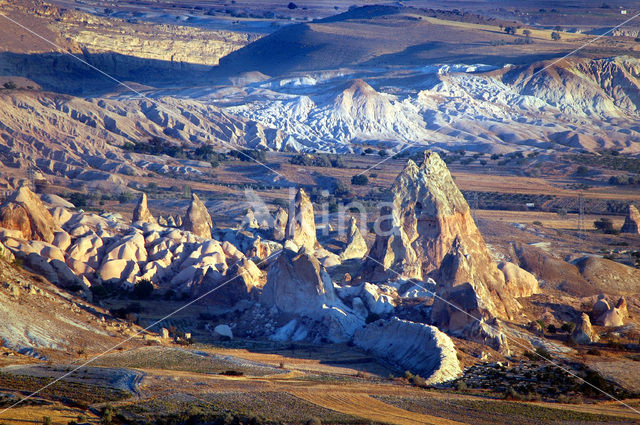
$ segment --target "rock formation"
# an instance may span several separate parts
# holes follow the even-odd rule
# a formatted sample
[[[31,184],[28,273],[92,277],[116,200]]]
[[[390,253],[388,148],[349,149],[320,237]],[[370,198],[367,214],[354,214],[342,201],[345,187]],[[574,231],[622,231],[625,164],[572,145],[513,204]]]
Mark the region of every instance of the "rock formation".
[[[584,312],[579,320],[575,329],[571,336],[571,340],[577,344],[590,344],[598,341],[599,337],[593,330],[591,324],[589,316]]]
[[[359,347],[426,379],[427,384],[435,384],[453,380],[462,374],[453,342],[448,336],[433,326],[402,320],[395,317],[388,321],[379,320],[368,325],[364,328],[356,331],[354,338],[354,344]]]
[[[358,259],[362,258],[367,253],[368,249],[366,242],[361,233],[357,225],[354,217],[351,217],[349,223],[347,239],[347,244],[344,250],[339,256],[342,261],[356,258]]]
[[[287,211],[280,207],[279,207],[275,214],[273,230],[273,240],[278,241],[282,241],[285,237],[288,219],[288,215]]]
[[[625,320],[628,316],[627,304],[624,297],[620,297],[620,298],[614,307],[609,307],[608,303],[603,299],[598,300],[594,305],[592,312],[592,316],[594,319],[594,324],[607,327],[616,327],[623,326]]]
[[[37,195],[32,192],[28,187],[22,186],[11,195],[0,207],[0,227],[8,229],[19,230],[25,239],[38,240],[50,243],[54,241],[54,231],[57,227],[53,217]]]
[[[540,293],[539,283],[535,276],[511,262],[501,262],[498,266],[505,276],[506,287],[511,295],[516,298],[523,297],[528,297],[532,295]]]
[[[297,193],[294,200],[293,210],[289,215],[285,235],[285,239],[292,242],[299,248],[303,247],[309,252],[313,252],[319,245],[316,236],[316,230],[314,212],[313,206],[308,196],[301,187]]]
[[[183,229],[189,231],[198,236],[205,238],[211,238],[211,230],[213,226],[211,217],[206,207],[194,192],[192,195],[192,200],[183,222]]]
[[[317,317],[323,305],[334,305],[337,299],[331,279],[329,275],[317,259],[303,250],[298,253],[285,249],[270,267],[267,274],[267,282],[263,289],[261,303],[268,307],[276,306],[280,312],[306,315],[312,317]]]
[[[147,196],[144,192],[140,198],[133,212],[132,222],[155,223],[157,222],[149,210],[147,204]]]
[[[393,207],[382,211],[381,233],[377,237],[363,268],[361,279],[376,281],[403,278],[422,280],[432,276],[437,283],[435,300],[432,308],[431,319],[441,330],[464,336],[477,335],[478,329],[483,330],[486,326],[478,327],[477,320],[489,320],[493,318],[512,319],[520,307],[505,283],[505,276],[492,261],[484,241],[473,220],[468,204],[454,182],[445,164],[435,152],[426,152],[423,163],[419,168],[411,159],[392,185]]]
[[[623,225],[621,229],[621,233],[640,234],[640,213],[636,207],[632,203],[628,207],[628,212]]]

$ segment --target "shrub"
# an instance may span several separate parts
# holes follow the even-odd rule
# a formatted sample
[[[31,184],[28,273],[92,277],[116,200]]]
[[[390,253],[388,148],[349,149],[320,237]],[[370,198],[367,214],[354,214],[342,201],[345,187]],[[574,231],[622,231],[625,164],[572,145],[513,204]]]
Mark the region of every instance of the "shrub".
[[[603,217],[598,220],[594,221],[594,225],[596,229],[602,231],[603,233],[610,234],[614,234],[617,232],[616,231],[613,227],[613,225],[612,220],[606,217]]]
[[[351,184],[363,186],[368,184],[368,178],[366,175],[360,174],[361,175],[356,175],[351,178]]]
[[[403,376],[406,380],[411,381],[413,379],[414,375],[408,370],[406,370],[403,375]]]
[[[555,41],[557,41],[561,39],[561,37],[559,33],[555,31],[554,30],[551,34],[551,39]]]
[[[287,5],[288,10],[289,9],[292,10],[297,8],[298,7],[295,3],[291,2]]]
[[[459,391],[463,391],[467,389],[468,388],[467,383],[461,380],[459,380],[455,382],[454,387],[455,389]]]
[[[374,313],[369,313],[365,321],[366,321],[366,324],[372,323],[380,319],[381,318],[378,314]]]
[[[426,379],[423,378],[418,375],[415,375],[410,381],[413,385],[419,387],[423,388],[427,387]]]
[[[115,413],[114,408],[109,404],[107,404],[103,409],[101,415],[101,424],[104,425],[112,425]]]
[[[565,322],[560,328],[562,332],[571,333],[575,330],[576,324],[572,322]]]
[[[322,421],[320,419],[316,418],[313,418],[308,421],[307,420],[307,425],[322,425]]]
[[[146,299],[150,297],[154,289],[154,287],[151,281],[147,279],[142,279],[136,283],[132,292],[132,296],[137,299]]]
[[[9,81],[3,84],[3,86],[4,88],[12,90],[17,88],[17,86],[13,81]]]
[[[46,416],[44,416],[42,420],[42,424],[45,425],[51,425],[52,423],[52,421],[50,417]]]
[[[587,354],[595,356],[600,356],[601,354],[601,353],[598,349],[594,348],[590,348],[587,352]]]

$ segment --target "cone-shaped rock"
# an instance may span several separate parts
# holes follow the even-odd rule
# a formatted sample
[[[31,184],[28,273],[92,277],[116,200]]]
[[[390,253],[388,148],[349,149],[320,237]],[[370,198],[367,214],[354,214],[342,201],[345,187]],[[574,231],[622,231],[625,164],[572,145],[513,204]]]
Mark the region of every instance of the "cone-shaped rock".
[[[628,212],[621,230],[622,233],[640,234],[640,213],[636,207],[631,203],[628,208]]]
[[[437,296],[432,311],[432,319],[442,330],[464,335],[469,332],[475,319],[459,311],[463,310],[479,319],[503,318],[510,319],[519,306],[506,288],[504,275],[492,261],[485,243],[473,220],[468,204],[457,187],[443,160],[434,152],[426,152],[423,163],[419,168],[411,159],[392,185],[393,208],[382,211],[381,231],[370,251],[370,259],[364,264],[362,278],[371,281],[382,281],[401,277],[422,280],[433,276],[437,283]]]
[[[273,235],[273,240],[278,241],[282,241],[285,237],[288,219],[288,215],[287,211],[280,207],[279,207],[275,214],[274,222]]]
[[[586,313],[582,313],[580,320],[578,321],[575,329],[571,336],[571,340],[577,344],[590,344],[599,340],[599,336],[594,332],[589,317]]]
[[[54,231],[57,227],[52,216],[39,197],[35,194],[26,186],[22,186],[13,193],[0,207],[0,227],[20,231],[25,239],[40,240],[48,243],[52,243],[54,239]]]
[[[192,200],[183,222],[183,229],[189,231],[196,235],[205,238],[211,238],[211,230],[213,226],[211,217],[206,207],[198,197],[196,194],[192,194]]]
[[[133,212],[132,222],[156,223],[155,219],[151,213],[148,208],[147,201],[147,196],[144,192],[140,198],[136,207]]]
[[[285,235],[285,239],[293,242],[298,248],[303,247],[312,253],[318,246],[316,235],[316,229],[313,206],[308,196],[301,187],[297,193],[295,198],[292,212],[288,217],[288,221]]]
[[[347,244],[344,250],[340,256],[342,260],[346,260],[356,258],[361,258],[367,253],[368,249],[366,242],[361,233],[357,225],[354,217],[351,217],[349,223]]]

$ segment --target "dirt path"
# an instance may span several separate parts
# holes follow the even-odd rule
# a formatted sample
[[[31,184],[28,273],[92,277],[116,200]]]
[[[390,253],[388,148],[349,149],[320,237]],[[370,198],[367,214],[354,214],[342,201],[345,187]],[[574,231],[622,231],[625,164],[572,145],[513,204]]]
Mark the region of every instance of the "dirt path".
[[[340,392],[312,391],[299,390],[297,391],[289,391],[289,393],[312,403],[335,411],[360,417],[374,421],[399,425],[414,425],[418,424],[439,425],[445,425],[464,424],[462,423],[427,415],[407,411],[390,405],[373,398],[366,394],[359,394]]]

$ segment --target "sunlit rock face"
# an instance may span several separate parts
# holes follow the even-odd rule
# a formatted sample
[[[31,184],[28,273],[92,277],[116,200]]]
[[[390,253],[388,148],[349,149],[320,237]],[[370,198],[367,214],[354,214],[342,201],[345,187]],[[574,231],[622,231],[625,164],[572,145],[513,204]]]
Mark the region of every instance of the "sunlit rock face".
[[[293,242],[299,248],[304,247],[307,251],[312,252],[319,247],[316,235],[316,229],[313,206],[309,197],[303,189],[299,189],[295,197],[292,211],[289,215],[285,235],[285,240]]]
[[[392,207],[383,210],[382,234],[378,235],[362,270],[360,279],[369,281],[380,282],[402,278],[422,281],[431,276],[437,282],[436,295],[430,319],[443,331],[465,336],[482,334],[486,325],[478,327],[478,322],[495,319],[513,319],[520,307],[514,296],[529,295],[537,290],[537,284],[530,280],[516,279],[515,273],[510,273],[513,288],[506,284],[505,275],[492,260],[483,238],[477,228],[468,205],[455,183],[443,160],[434,152],[426,152],[423,163],[419,166],[410,160],[392,185]],[[519,288],[520,283],[526,284],[527,288]]]
[[[58,227],[49,211],[44,205],[39,197],[35,194],[26,186],[22,186],[11,195],[0,207],[0,227],[7,229],[20,231],[23,238],[43,241],[49,243],[54,241],[54,231]]]
[[[631,203],[628,208],[628,212],[626,218],[625,216],[625,221],[621,229],[621,233],[640,234],[640,213],[636,207]]]
[[[196,194],[192,194],[192,200],[184,219],[183,226],[184,230],[189,231],[198,236],[205,238],[211,238],[211,230],[213,226],[211,217],[206,207],[198,197]]]
[[[140,198],[133,212],[132,222],[156,223],[156,220],[148,209],[147,196],[144,192]]]

